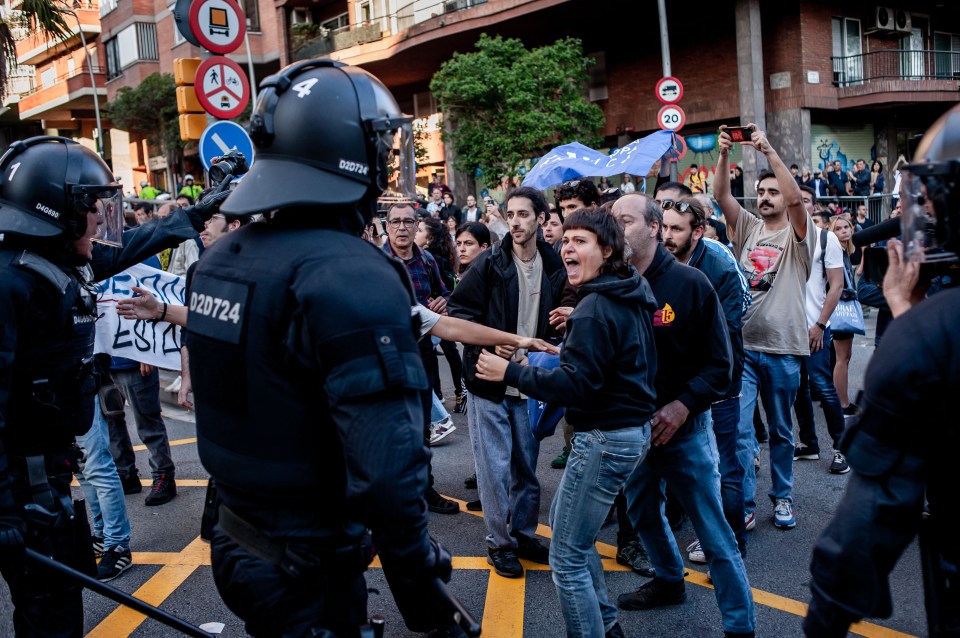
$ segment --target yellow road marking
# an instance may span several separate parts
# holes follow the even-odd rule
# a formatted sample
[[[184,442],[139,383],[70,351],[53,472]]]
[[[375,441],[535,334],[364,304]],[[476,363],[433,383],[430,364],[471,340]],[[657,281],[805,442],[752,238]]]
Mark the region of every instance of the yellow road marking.
[[[169,441],[169,446],[174,446],[192,444],[197,442],[197,437],[189,438]],[[147,449],[146,446],[141,444],[133,446],[133,451],[143,451]]]
[[[166,564],[158,572],[133,593],[133,596],[153,605],[158,606],[179,588],[209,555],[209,547],[198,537],[176,556],[180,559]],[[118,636],[127,636],[136,630],[147,617],[142,614],[124,606],[119,606],[91,631],[86,638],[114,638]],[[209,558],[205,560],[209,565]]]
[[[177,487],[206,487],[209,479],[182,479],[178,478],[175,480]],[[146,487],[152,487],[152,479],[145,479],[141,479],[141,484]],[[79,482],[74,478],[71,483],[71,487],[80,487]]]
[[[525,590],[526,578],[505,578],[496,574],[490,567],[482,624],[484,635],[499,637],[522,637],[525,601]]]
[[[514,579],[499,577],[487,563],[486,557],[459,557],[453,557],[453,570],[490,570],[482,622],[485,635],[501,638],[523,638],[526,577]],[[134,564],[164,566],[135,592],[134,596],[159,607],[198,567],[211,565],[209,546],[198,537],[180,552],[133,552]],[[119,606],[88,634],[86,638],[111,638],[128,635],[137,629],[146,617],[139,613]],[[801,617],[805,616],[808,607],[805,603],[754,588],[752,592],[756,604]],[[868,638],[917,638],[912,635],[867,622],[861,622],[850,626],[850,633]],[[616,547],[599,541],[596,545],[605,571],[630,571],[615,562]],[[688,568],[685,581],[712,589],[706,573]],[[550,569],[548,565],[538,564],[523,560],[524,570],[545,571]],[[539,524],[536,533],[545,538],[552,538],[552,532],[549,527]],[[465,501],[450,498],[461,505],[461,510],[482,519],[482,512],[472,512],[465,509]],[[379,570],[381,566],[378,556],[369,567]]]

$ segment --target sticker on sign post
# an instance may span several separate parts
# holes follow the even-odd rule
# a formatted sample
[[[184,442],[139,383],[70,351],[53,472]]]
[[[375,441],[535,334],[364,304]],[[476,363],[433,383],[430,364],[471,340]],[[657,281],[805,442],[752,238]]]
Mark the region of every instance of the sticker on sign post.
[[[250,94],[249,83],[246,75],[238,64],[223,56],[215,56],[202,62],[198,68],[194,88],[199,102],[208,113],[222,119],[229,119],[241,115],[249,100]]]
[[[658,99],[664,104],[674,104],[680,101],[683,96],[683,87],[681,82],[677,79],[673,77],[663,77],[658,82],[655,91]]]
[[[685,123],[685,114],[682,108],[677,105],[666,105],[660,109],[657,116],[659,127],[664,130],[679,131]]]
[[[230,53],[238,48],[243,41],[246,27],[245,17],[239,6],[235,0],[194,0],[190,7],[189,17],[191,30],[203,47],[215,53],[222,54]]]

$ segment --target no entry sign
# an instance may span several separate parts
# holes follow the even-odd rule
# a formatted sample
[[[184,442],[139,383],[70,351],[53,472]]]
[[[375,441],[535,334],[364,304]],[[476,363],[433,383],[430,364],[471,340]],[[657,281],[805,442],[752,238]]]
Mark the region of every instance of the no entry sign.
[[[189,18],[191,30],[203,47],[215,53],[222,54],[230,53],[239,47],[244,38],[246,26],[244,16],[239,6],[235,0],[194,0],[190,8]]]
[[[199,102],[208,113],[222,119],[229,119],[241,115],[249,100],[250,92],[248,79],[238,64],[223,56],[216,56],[202,62],[197,71],[194,87]]]

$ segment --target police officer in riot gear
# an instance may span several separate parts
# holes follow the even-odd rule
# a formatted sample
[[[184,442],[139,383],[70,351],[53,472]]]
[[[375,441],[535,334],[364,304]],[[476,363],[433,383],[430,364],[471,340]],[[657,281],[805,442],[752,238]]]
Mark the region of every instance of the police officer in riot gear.
[[[428,387],[410,318],[414,297],[403,266],[360,238],[387,180],[395,134],[410,127],[390,93],[376,78],[361,69],[328,60],[311,60],[292,65],[263,80],[249,128],[257,151],[249,172],[221,208],[228,216],[270,211],[262,223],[250,224],[222,238],[205,252],[190,283],[187,337],[197,416],[198,451],[202,462],[218,485],[222,502],[211,545],[214,580],[223,599],[255,636],[356,636],[366,617],[367,594],[363,573],[377,550],[394,598],[410,630],[459,636],[435,583],[451,576],[450,556],[428,535],[425,500],[429,452],[425,445],[421,395]]]
[[[883,290],[896,317],[867,368],[861,415],[841,443],[853,472],[843,502],[815,546],[811,569],[813,598],[803,625],[807,637],[828,638],[847,635],[849,625],[864,617],[887,617],[893,612],[887,578],[908,544],[919,534],[930,636],[934,638],[960,637],[960,558],[953,515],[959,485],[955,457],[960,440],[956,401],[960,380],[960,329],[960,288],[949,287],[923,299],[923,294],[934,280],[956,284],[960,237],[960,106],[956,106],[933,125],[918,146],[913,164],[902,170],[903,241],[891,239],[887,247],[890,263]]]
[[[94,567],[91,542],[82,501],[72,502],[69,484],[76,460],[71,450],[74,437],[91,428],[97,383],[91,367],[97,306],[90,284],[110,276],[156,252],[195,236],[203,225],[202,207],[176,214],[122,234],[122,191],[106,164],[90,150],[66,138],[43,136],[14,143],[0,159],[0,413],[0,572],[9,586],[15,608],[13,622],[18,636],[80,636],[84,625],[80,587],[61,576],[24,562],[24,547],[29,547],[85,572]]]

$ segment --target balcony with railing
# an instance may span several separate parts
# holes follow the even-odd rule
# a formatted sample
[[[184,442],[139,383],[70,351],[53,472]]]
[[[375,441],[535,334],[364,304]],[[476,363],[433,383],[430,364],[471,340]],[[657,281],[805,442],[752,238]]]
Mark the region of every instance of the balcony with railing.
[[[101,31],[99,6],[95,3],[84,2],[72,10],[76,12],[76,19],[70,12],[62,15],[68,27],[69,36],[64,40],[49,39],[39,32],[33,31],[27,33],[23,39],[18,39],[16,47],[17,53],[17,60],[19,64],[37,66],[81,44],[81,29],[88,42],[93,40]]]
[[[398,8],[396,13],[352,23],[342,27],[328,30],[318,25],[301,23],[290,27],[291,60],[301,60],[326,55],[358,45],[377,41],[391,35],[395,35],[434,18],[465,10],[479,5],[486,4],[488,0],[413,0]],[[441,20],[436,26],[440,28],[444,26]]]
[[[874,51],[857,55],[832,57],[833,67],[833,85],[838,88],[838,99],[842,102],[848,98],[861,99],[868,96],[905,92],[935,94],[953,94],[952,99],[960,99],[960,51],[891,49]]]
[[[50,118],[53,113],[61,114],[77,110],[92,110],[94,103],[93,99],[94,91],[89,70],[85,64],[70,72],[44,82],[42,78],[32,90],[21,96],[19,106],[21,119],[31,119]],[[107,94],[104,84],[106,80],[105,71],[102,67],[93,67],[93,73],[96,83],[96,93],[105,100]]]

